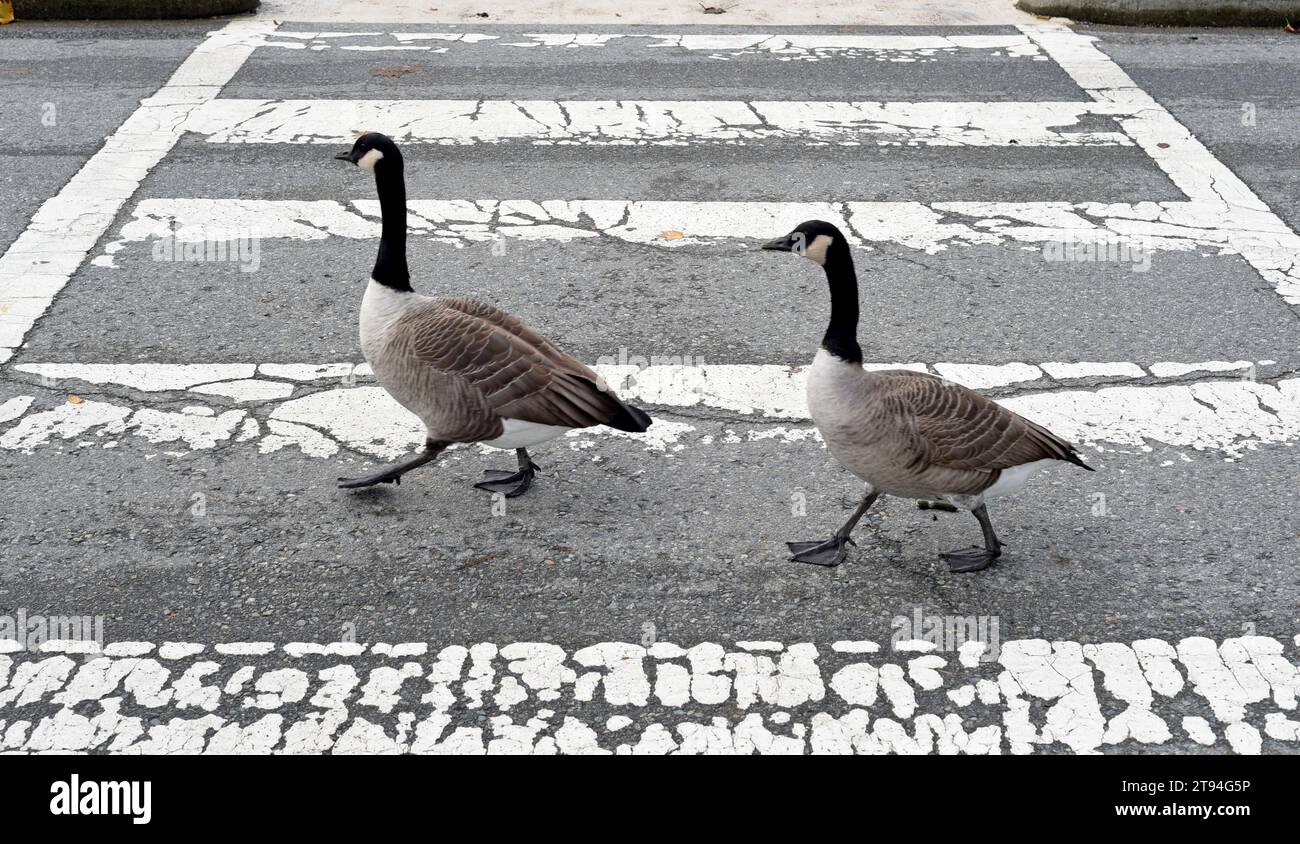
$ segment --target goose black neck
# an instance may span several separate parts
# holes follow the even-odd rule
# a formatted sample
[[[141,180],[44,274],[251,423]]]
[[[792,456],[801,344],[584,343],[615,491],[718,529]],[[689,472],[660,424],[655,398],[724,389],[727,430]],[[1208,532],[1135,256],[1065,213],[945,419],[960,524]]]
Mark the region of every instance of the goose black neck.
[[[397,291],[412,291],[406,256],[406,237],[407,225],[406,194],[402,161],[386,158],[378,163],[375,169],[376,184],[381,212],[382,228],[378,253],[372,276],[375,281]]]
[[[824,267],[830,291],[831,303],[830,319],[822,343],[824,349],[848,363],[862,364],[862,351],[856,340],[856,334],[859,317],[858,287],[856,275],[848,245],[837,239],[828,250]]]

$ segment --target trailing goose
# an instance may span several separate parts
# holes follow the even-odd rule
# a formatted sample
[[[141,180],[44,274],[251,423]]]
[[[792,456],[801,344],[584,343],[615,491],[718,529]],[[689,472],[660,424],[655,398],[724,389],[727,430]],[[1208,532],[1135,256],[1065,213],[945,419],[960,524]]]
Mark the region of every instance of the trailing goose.
[[[1001,554],[1002,546],[989,520],[984,500],[1019,490],[1032,474],[1055,461],[1065,461],[1092,471],[1069,444],[1041,426],[964,387],[930,375],[907,370],[865,371],[856,337],[859,314],[858,286],[848,243],[837,227],[822,220],[803,223],[785,236],[763,244],[763,249],[797,253],[823,267],[829,284],[831,311],[827,330],[807,376],[807,398],[810,415],[834,457],[868,485],[862,502],[841,528],[827,541],[787,543],[795,561],[833,567],[844,560],[853,527],[880,495],[944,500],[973,513],[981,528],[985,545],[939,555],[955,573],[985,569]]]
[[[537,468],[526,450],[574,429],[605,425],[627,432],[645,432],[652,420],[644,412],[621,401],[591,369],[561,350],[517,318],[493,306],[467,298],[431,298],[412,291],[405,251],[407,220],[403,157],[395,143],[384,134],[362,133],[351,150],[335,156],[374,174],[381,211],[381,235],[378,254],[360,309],[360,339],[364,355],[380,384],[402,405],[419,417],[426,427],[426,445],[420,454],[364,477],[339,479],[340,488],[357,488],[399,481],[403,474],[433,460],[452,443],[477,443],[517,452],[518,472],[488,470],[477,488],[515,498],[530,487]]]

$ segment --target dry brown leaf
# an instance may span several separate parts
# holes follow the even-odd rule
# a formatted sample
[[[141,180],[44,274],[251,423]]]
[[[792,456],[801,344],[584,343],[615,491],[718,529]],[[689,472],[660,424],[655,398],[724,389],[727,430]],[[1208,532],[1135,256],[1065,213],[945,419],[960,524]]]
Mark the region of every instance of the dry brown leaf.
[[[69,395],[67,399],[68,403],[76,405],[84,403],[85,400],[80,397],[76,395]]]
[[[421,71],[425,68],[423,64],[416,65],[387,68],[373,68],[369,71],[371,76],[390,78],[396,78],[404,75]]]
[[[681,231],[675,230],[667,230],[660,233],[660,238],[667,240],[679,240],[683,238],[685,234]]]
[[[14,21],[14,17],[13,4],[11,0],[0,0],[0,25],[8,24]]]
[[[1288,20],[1283,30],[1288,33],[1295,33],[1300,32],[1292,23]]]

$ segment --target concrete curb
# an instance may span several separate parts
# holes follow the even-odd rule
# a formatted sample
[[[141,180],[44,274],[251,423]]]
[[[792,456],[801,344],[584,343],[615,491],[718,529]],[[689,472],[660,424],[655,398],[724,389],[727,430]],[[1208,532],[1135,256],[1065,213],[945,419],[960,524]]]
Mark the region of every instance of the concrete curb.
[[[246,13],[254,10],[261,0],[15,0],[14,14],[17,20],[50,20],[87,19],[105,20],[120,19],[189,19]]]
[[[1033,14],[1067,18],[1080,21],[1125,25],[1282,27],[1289,21],[1300,26],[1300,0],[1017,0],[1016,7]]]

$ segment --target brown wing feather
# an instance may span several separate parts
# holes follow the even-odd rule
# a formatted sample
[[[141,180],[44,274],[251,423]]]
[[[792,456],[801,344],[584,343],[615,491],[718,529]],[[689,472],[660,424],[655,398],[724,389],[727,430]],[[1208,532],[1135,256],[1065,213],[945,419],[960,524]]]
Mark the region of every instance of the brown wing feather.
[[[606,424],[627,411],[615,395],[599,387],[593,372],[556,348],[518,320],[498,310],[469,300],[438,300],[404,315],[393,333],[410,338],[409,350],[420,363],[461,380],[480,396],[498,416],[549,425],[577,428]]]
[[[438,300],[443,305],[484,320],[502,328],[510,334],[523,340],[558,367],[577,373],[593,380],[598,380],[598,375],[584,364],[558,348],[547,339],[518,318],[493,305],[466,297],[449,297]]]
[[[887,399],[896,403],[904,416],[910,417],[917,463],[959,469],[987,471],[1004,469],[1044,459],[1058,459],[1085,466],[1071,445],[1041,426],[965,387],[920,373],[902,372],[885,380]]]

